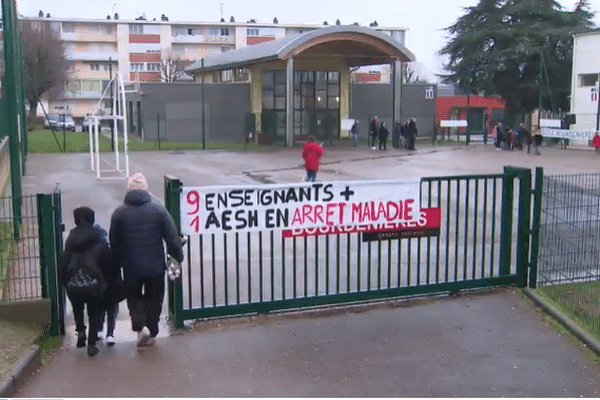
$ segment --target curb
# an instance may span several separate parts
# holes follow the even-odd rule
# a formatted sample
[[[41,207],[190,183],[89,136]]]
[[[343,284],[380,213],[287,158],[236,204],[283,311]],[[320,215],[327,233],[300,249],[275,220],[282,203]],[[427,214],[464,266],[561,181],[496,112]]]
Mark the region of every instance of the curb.
[[[6,379],[6,380],[0,383],[0,397],[9,397],[13,395],[24,382],[24,378],[30,373],[32,372],[39,362],[39,355],[40,353],[39,346],[33,345],[28,353],[13,370]]]
[[[522,290],[526,295],[549,314],[556,319],[571,333],[584,343],[589,348],[599,356],[600,356],[600,343],[590,335],[580,328],[577,323],[572,320],[540,296],[533,290],[529,288],[526,288]]]

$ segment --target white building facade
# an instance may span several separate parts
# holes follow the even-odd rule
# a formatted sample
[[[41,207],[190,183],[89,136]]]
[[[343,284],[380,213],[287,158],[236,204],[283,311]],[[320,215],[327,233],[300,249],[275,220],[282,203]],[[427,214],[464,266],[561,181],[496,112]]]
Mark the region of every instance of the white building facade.
[[[595,131],[597,128],[599,108],[599,86],[600,64],[600,29],[595,31],[574,35],[574,41],[571,98],[571,113],[576,115],[576,123],[571,125],[571,129],[585,131]]]

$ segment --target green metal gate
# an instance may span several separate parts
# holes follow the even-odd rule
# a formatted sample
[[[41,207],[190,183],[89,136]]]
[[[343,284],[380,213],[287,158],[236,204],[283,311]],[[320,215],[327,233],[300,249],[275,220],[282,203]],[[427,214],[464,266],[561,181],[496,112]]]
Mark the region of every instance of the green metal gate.
[[[442,216],[439,236],[382,240],[373,242],[363,242],[358,233],[283,239],[280,231],[275,230],[247,233],[206,234],[189,237],[181,279],[169,283],[169,317],[176,327],[182,327],[184,320],[245,314],[407,296],[456,291],[466,289],[515,284],[524,288],[527,283],[531,204],[531,173],[530,169],[506,167],[500,174],[422,178],[420,186],[422,207],[431,208],[440,207]],[[172,177],[165,177],[165,204],[178,225],[180,220],[179,196],[182,182]]]

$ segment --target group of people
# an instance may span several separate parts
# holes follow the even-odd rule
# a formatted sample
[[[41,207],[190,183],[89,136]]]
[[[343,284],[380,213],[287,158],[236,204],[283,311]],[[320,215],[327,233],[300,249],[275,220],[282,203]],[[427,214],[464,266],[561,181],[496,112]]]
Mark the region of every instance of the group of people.
[[[88,356],[95,356],[99,351],[97,344],[106,314],[107,328],[105,341],[108,346],[114,345],[114,334],[119,303],[126,299],[131,321],[132,330],[138,334],[137,347],[152,346],[159,331],[159,321],[165,290],[165,273],[167,269],[164,242],[169,256],[179,263],[183,261],[182,243],[174,223],[166,209],[160,204],[152,202],[146,179],[140,172],[128,178],[127,189],[123,204],[113,212],[108,233],[95,221],[95,211],[88,207],[78,207],[73,213],[75,226],[69,233],[59,265],[60,278],[72,305],[76,328],[78,348],[87,347]],[[84,310],[87,306],[89,328],[84,323]]]
[[[527,147],[527,154],[530,154],[532,148],[534,149],[536,156],[541,154],[540,149],[542,141],[542,136],[540,132],[537,132],[533,134],[526,128],[524,123],[521,122],[516,129],[510,128],[508,132],[506,132],[501,122],[497,122],[494,128],[495,145],[497,150],[523,150],[525,144]]]
[[[392,135],[392,146],[395,148],[403,147],[409,150],[415,150],[415,140],[418,133],[416,125],[416,120],[413,118],[403,124],[398,121],[394,124]],[[368,145],[374,150],[387,150],[387,143],[390,132],[385,122],[380,122],[377,116],[375,116],[369,125],[369,140]],[[357,147],[359,138],[359,123],[356,119],[350,130],[354,146]],[[378,148],[376,145],[378,140]]]
[[[309,136],[307,142],[304,146],[301,155],[305,164],[306,177],[305,182],[315,182],[319,166],[320,160],[324,153],[323,144],[318,144],[314,136]],[[403,147],[409,150],[415,150],[415,139],[418,134],[415,118],[413,118],[402,124],[398,120],[394,126],[392,142],[393,147],[397,148],[401,147],[401,137]],[[377,116],[375,116],[369,125],[369,146],[374,150],[378,149],[375,145],[377,140],[379,140],[379,150],[387,150],[387,140],[390,133],[384,121],[380,123]],[[350,130],[351,137],[353,141],[354,146],[358,147],[359,131],[358,120],[355,120]]]

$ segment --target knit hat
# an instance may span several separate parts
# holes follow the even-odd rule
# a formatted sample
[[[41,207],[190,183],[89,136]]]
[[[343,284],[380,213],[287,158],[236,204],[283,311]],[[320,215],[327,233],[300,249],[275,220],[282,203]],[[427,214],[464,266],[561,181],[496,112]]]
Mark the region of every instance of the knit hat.
[[[93,225],[95,221],[95,211],[88,207],[80,207],[76,209],[75,209],[73,213],[74,218],[75,222],[76,225],[80,225],[82,222],[86,222],[90,224],[91,225]]]
[[[128,180],[127,187],[130,190],[146,190],[148,189],[148,185],[146,179],[144,175],[138,172],[130,176]]]

